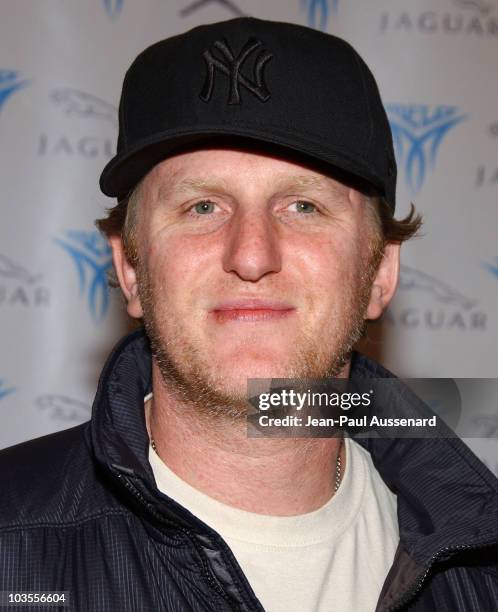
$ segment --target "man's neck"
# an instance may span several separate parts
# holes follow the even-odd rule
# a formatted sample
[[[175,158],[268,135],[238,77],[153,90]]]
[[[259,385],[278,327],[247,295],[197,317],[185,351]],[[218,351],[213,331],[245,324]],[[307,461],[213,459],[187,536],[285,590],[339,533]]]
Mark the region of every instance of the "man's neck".
[[[339,451],[343,473],[346,466],[344,448],[340,438],[249,438],[245,421],[209,421],[189,406],[181,405],[154,374],[153,379],[153,398],[146,403],[146,422],[149,435],[153,437],[159,458],[174,472],[191,486],[223,503],[254,513],[278,516],[288,516],[308,513],[323,506],[334,494],[336,459]]]

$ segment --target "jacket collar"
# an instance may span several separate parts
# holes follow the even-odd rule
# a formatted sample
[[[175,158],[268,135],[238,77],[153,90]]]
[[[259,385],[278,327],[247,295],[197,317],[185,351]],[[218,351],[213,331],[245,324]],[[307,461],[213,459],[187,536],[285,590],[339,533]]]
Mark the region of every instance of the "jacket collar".
[[[474,546],[498,541],[498,480],[459,438],[357,438],[355,440],[370,452],[374,465],[387,485],[397,496],[400,539],[404,550],[421,565],[428,564],[437,552],[446,549],[451,550],[469,544]],[[101,375],[93,407],[90,426],[92,443],[96,459],[106,470],[114,475],[123,471],[139,483],[156,512],[162,513],[166,504],[177,522],[202,529],[191,514],[158,491],[148,459],[149,440],[145,423],[144,398],[151,390],[151,357],[149,344],[142,328],[123,338],[110,355]],[[352,375],[361,378],[395,378],[393,374],[377,363],[355,352],[352,365]],[[412,396],[400,381],[397,393],[403,393],[403,402]]]
[[[390,489],[397,495],[400,538],[408,551],[421,561],[433,555],[435,550],[469,543],[485,542],[498,539],[498,480],[461,439],[455,435],[451,437],[402,438],[354,438],[370,452],[374,465]],[[394,378],[390,388],[395,396],[394,401],[410,414],[433,414],[423,402],[403,383],[384,367],[363,355],[356,353],[353,360],[352,375],[362,379]]]

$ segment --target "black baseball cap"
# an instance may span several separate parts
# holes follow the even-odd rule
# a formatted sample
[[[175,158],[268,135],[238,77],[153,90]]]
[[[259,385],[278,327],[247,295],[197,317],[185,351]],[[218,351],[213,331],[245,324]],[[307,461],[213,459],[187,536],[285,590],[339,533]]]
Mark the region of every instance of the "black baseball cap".
[[[244,17],[198,27],[150,46],[135,59],[125,75],[119,109],[119,133],[116,156],[105,166],[100,179],[100,188],[107,196],[125,197],[156,164],[183,147],[218,137],[235,137],[257,143],[277,146],[331,166],[365,181],[383,195],[394,212],[396,180],[396,168],[391,131],[375,80],[367,65],[349,43],[335,36],[299,25]]]

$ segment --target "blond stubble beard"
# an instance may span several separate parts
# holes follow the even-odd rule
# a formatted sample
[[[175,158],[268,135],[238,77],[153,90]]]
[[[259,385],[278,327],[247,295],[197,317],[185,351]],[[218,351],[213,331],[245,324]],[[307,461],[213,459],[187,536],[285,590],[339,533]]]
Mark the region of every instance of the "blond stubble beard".
[[[247,417],[247,392],[234,389],[227,391],[222,379],[216,377],[198,347],[188,339],[179,326],[167,339],[162,331],[166,327],[162,322],[156,307],[161,301],[155,293],[148,272],[139,258],[137,265],[137,276],[139,295],[143,311],[143,323],[150,342],[152,355],[159,370],[166,389],[175,399],[196,413],[212,422],[228,421],[239,422]],[[363,335],[366,327],[365,315],[369,302],[372,284],[382,256],[382,245],[375,243],[370,247],[366,262],[356,284],[347,288],[341,298],[343,302],[338,309],[344,319],[336,324],[335,337],[330,340],[336,348],[330,351],[328,346],[322,346],[308,329],[303,331],[296,345],[300,347],[291,361],[285,377],[296,379],[317,379],[337,376],[348,362],[353,348]]]

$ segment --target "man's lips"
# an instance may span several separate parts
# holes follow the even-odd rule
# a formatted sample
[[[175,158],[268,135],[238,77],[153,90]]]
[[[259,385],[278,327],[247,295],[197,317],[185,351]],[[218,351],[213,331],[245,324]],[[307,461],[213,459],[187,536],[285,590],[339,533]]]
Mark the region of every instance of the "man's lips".
[[[234,321],[246,321],[250,322],[261,321],[272,321],[286,317],[295,312],[295,307],[286,302],[270,299],[251,299],[237,299],[224,301],[216,305],[211,312],[217,322]]]

